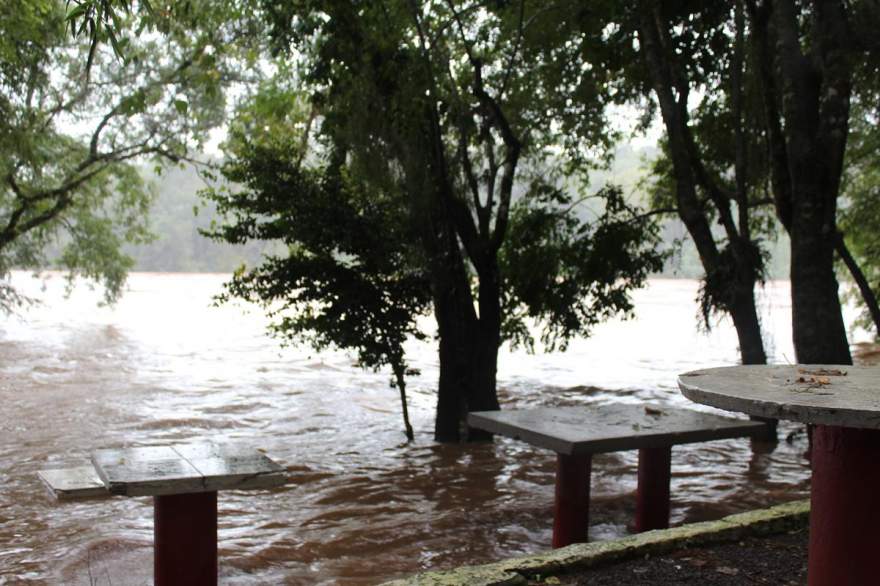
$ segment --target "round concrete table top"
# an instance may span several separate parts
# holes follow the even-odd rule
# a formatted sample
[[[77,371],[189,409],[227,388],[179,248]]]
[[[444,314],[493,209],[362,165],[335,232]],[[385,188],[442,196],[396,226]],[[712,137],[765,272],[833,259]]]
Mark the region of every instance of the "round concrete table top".
[[[681,391],[690,400],[722,409],[763,417],[842,427],[880,429],[880,367],[829,365],[745,365],[697,370],[679,375],[678,381]]]

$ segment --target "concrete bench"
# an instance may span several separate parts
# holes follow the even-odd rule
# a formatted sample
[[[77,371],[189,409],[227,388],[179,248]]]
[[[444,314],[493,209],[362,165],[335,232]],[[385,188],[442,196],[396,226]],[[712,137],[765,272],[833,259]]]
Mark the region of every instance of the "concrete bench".
[[[150,496],[154,497],[154,582],[157,586],[180,585],[216,585],[218,572],[217,551],[217,493],[221,490],[244,490],[273,488],[285,484],[286,476],[282,467],[257,450],[235,446],[205,443],[98,450],[91,454],[91,463],[60,469],[38,471],[38,475],[58,500],[117,496]]]
[[[539,408],[520,410],[476,412],[470,414],[468,420],[471,426],[520,440],[557,453],[557,464],[554,513],[553,548],[588,540],[590,481],[593,453],[639,449],[638,486],[635,526],[637,531],[667,528],[669,523],[671,446],[680,444],[741,437],[761,437],[767,434],[767,423],[722,417],[694,411],[647,405],[612,404],[579,407]]]

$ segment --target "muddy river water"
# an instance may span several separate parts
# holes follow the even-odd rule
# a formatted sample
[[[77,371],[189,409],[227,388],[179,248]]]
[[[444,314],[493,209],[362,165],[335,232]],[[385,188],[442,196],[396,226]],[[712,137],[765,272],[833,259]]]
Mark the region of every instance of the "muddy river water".
[[[85,457],[91,449],[199,440],[237,441],[262,449],[289,469],[290,483],[280,490],[221,494],[219,535],[222,584],[374,584],[425,569],[477,563],[547,549],[551,537],[554,455],[505,438],[485,446],[434,445],[431,436],[437,361],[431,344],[413,343],[409,350],[422,375],[410,381],[410,402],[417,439],[408,444],[401,430],[397,392],[389,387],[389,374],[359,371],[348,354],[282,346],[265,335],[266,321],[257,307],[211,307],[211,297],[220,290],[223,275],[134,274],[123,300],[116,307],[98,307],[99,293],[80,286],[66,299],[63,281],[57,275],[45,283],[21,273],[13,281],[46,303],[3,321],[0,340],[0,584],[146,584],[150,582],[152,514],[151,499],[117,499],[59,504],[50,500],[34,474],[38,469]],[[699,409],[677,393],[675,374],[692,368],[736,363],[738,353],[732,326],[722,321],[707,335],[696,330],[695,281],[657,280],[636,295],[636,319],[602,324],[591,339],[576,341],[565,354],[543,355],[502,349],[498,377],[502,406],[571,405],[645,401]],[[808,471],[801,456],[807,444],[795,425],[782,425],[783,440],[774,451],[753,451],[746,439],[677,447],[673,451],[672,524],[708,519],[758,506],[800,498],[808,494]],[[591,539],[606,539],[626,534],[634,507],[636,453],[615,453],[594,458]],[[761,295],[769,351],[775,362],[791,361],[789,288],[786,282],[772,282]]]

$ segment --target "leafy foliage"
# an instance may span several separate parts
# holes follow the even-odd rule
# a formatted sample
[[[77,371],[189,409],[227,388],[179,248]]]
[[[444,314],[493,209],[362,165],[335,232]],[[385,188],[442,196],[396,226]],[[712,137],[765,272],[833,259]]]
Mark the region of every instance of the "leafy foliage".
[[[512,210],[510,236],[502,249],[500,262],[507,286],[503,291],[505,312],[504,332],[507,339],[533,350],[534,342],[528,321],[543,324],[541,342],[547,350],[564,349],[572,337],[589,334],[593,326],[619,314],[629,315],[633,308],[628,294],[634,289],[643,286],[650,273],[661,271],[665,255],[657,252],[658,226],[647,216],[627,204],[620,190],[613,186],[605,187],[590,198],[602,202],[602,211],[586,222],[574,214],[572,197],[564,191],[537,181]]]
[[[209,40],[190,38],[164,41],[142,39],[124,29],[116,33],[116,44],[126,47],[127,61],[121,64],[106,48],[70,40],[63,3],[56,0],[11,0],[0,6],[0,195],[0,275],[6,275],[12,267],[41,268],[49,265],[51,252],[60,249],[57,262],[72,275],[80,274],[104,283],[107,302],[117,298],[132,260],[121,251],[123,244],[144,242],[151,238],[145,218],[153,195],[133,163],[149,160],[178,162],[221,117],[224,104]]]
[[[233,213],[240,221],[220,227],[210,235],[231,243],[252,240],[278,240],[284,244],[288,254],[271,256],[253,270],[237,272],[227,289],[229,294],[264,304],[271,315],[279,318],[273,330],[289,339],[306,339],[319,350],[331,345],[358,349],[358,362],[367,368],[404,364],[402,346],[408,336],[424,338],[414,318],[426,311],[431,299],[426,277],[411,258],[413,253],[408,245],[414,237],[400,220],[399,202],[368,190],[363,184],[352,180],[337,156],[329,164],[307,170],[296,165],[296,153],[243,142],[235,160],[224,167],[225,177],[245,187],[238,191],[213,191],[210,195],[221,213]]]

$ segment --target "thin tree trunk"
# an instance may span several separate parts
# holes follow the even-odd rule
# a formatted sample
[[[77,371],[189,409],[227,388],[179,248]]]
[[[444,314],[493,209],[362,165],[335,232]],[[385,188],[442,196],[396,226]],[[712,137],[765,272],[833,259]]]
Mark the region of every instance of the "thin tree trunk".
[[[662,16],[662,5],[646,0],[640,6],[641,20],[638,33],[642,52],[660,108],[667,133],[675,180],[678,213],[695,244],[702,265],[707,274],[714,272],[722,260],[707,214],[697,194],[698,184],[711,191],[713,185],[704,185],[706,180],[698,153],[688,126],[687,93],[689,88],[682,68],[675,60],[674,52],[665,38],[667,25]],[[733,293],[734,301],[727,306],[738,334],[743,364],[765,363],[766,359],[754,297],[754,290],[757,274],[747,247],[742,247],[734,253],[737,275]],[[720,216],[725,218],[724,225],[732,246],[749,237],[748,207],[745,195],[745,158],[743,137],[738,135],[737,172],[740,213],[740,226],[737,232],[727,203],[713,199]],[[740,91],[737,79],[735,91]]]
[[[741,364],[766,364],[766,355],[764,349],[760,323],[755,302],[754,294],[747,294],[743,291],[738,300],[731,308],[730,312],[737,334],[740,348]]]
[[[408,408],[406,393],[405,372],[403,366],[399,364],[395,364],[393,367],[396,383],[400,393],[402,414],[405,432],[408,441],[414,441],[414,432],[410,422]]]
[[[848,249],[841,233],[838,237],[835,249],[838,254],[850,272],[858,287],[864,302],[871,316],[878,336],[880,336],[880,306],[874,293],[866,277]]]

